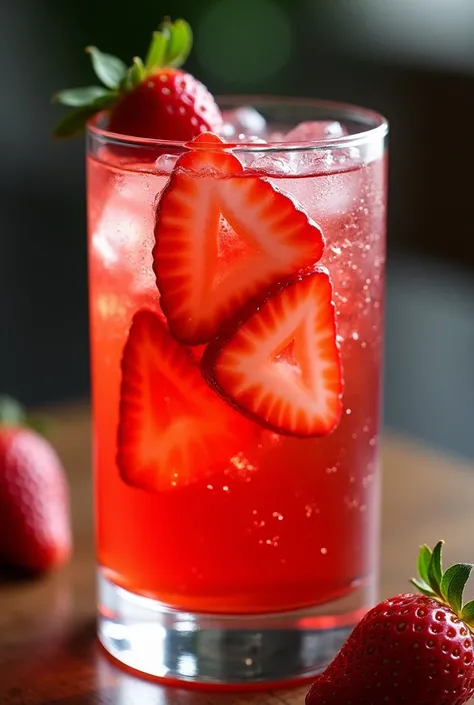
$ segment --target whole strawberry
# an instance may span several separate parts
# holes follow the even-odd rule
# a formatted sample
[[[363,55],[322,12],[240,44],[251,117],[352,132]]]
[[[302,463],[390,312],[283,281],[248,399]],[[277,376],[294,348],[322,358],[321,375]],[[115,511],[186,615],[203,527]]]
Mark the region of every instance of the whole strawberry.
[[[463,590],[473,566],[469,564],[455,564],[443,573],[441,557],[443,542],[439,542],[432,552],[426,545],[421,548],[418,565],[419,578],[411,581],[423,594],[402,594],[378,604],[358,624],[334,660],[316,680],[306,697],[306,705],[463,705],[474,695],[474,658],[472,629],[474,629],[474,601],[462,604]]]
[[[117,57],[102,53],[96,47],[87,47],[95,72],[104,86],[93,86],[61,91],[55,97],[56,101],[74,108],[57,126],[54,134],[58,137],[68,137],[82,132],[88,119],[96,113],[105,110],[109,111],[108,131],[134,137],[182,141],[189,141],[202,132],[219,130],[222,124],[222,116],[212,96],[204,85],[192,76],[179,68],[185,61],[192,47],[192,33],[188,24],[182,19],[173,23],[165,18],[160,30],[154,33],[145,61],[136,56],[129,68]]]
[[[38,433],[25,425],[26,420],[21,407],[9,398],[0,398],[0,562],[30,572],[43,572],[65,562],[70,555],[71,547],[68,489],[66,479],[58,456],[48,441]]]

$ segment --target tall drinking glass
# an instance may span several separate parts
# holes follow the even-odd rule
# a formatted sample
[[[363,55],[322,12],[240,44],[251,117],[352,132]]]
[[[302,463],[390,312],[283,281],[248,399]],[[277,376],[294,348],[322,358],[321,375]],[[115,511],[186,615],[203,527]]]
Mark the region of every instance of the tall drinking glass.
[[[88,127],[88,220],[98,576],[99,637],[106,649],[123,663],[142,672],[174,681],[230,688],[285,683],[311,678],[330,660],[373,600],[377,573],[379,490],[379,418],[384,286],[387,124],[377,113],[345,105],[264,98],[252,102],[267,121],[267,141],[223,146],[219,142],[171,143],[112,135],[99,115]],[[304,141],[304,130],[283,143],[281,135],[304,121],[337,121],[342,130],[334,136]],[[250,104],[247,98],[221,100],[223,109]]]

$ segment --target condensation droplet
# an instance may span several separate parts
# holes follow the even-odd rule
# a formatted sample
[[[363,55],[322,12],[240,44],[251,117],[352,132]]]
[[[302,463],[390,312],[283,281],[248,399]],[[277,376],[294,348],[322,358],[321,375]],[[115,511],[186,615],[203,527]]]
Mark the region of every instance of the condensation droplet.
[[[309,518],[314,514],[319,514],[320,512],[319,508],[314,504],[309,504],[305,505],[305,513],[307,518]]]

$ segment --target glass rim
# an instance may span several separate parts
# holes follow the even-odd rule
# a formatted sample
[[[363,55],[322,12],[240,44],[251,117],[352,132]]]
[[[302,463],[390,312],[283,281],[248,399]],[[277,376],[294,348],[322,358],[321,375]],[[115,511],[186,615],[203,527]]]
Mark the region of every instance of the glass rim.
[[[273,152],[321,150],[356,147],[377,139],[382,140],[388,133],[388,120],[376,111],[348,103],[319,99],[292,97],[263,96],[255,95],[216,95],[216,103],[236,106],[261,104],[259,105],[322,109],[328,111],[334,111],[334,118],[349,119],[361,122],[361,130],[350,135],[307,141],[273,141],[264,143],[240,142],[225,142],[225,148],[237,152]],[[178,141],[130,136],[112,132],[100,126],[100,122],[106,114],[105,110],[89,118],[87,125],[87,133],[94,138],[117,146],[133,148],[141,147],[146,148],[154,147],[162,149],[166,147],[183,150],[192,149],[190,141]]]

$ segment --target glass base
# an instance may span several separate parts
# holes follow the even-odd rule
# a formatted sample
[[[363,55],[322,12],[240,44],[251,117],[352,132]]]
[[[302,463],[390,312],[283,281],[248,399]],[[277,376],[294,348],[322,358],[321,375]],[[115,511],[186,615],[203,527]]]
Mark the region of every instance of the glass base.
[[[98,636],[105,649],[120,662],[140,672],[158,678],[190,685],[225,688],[229,690],[267,685],[287,685],[309,680],[325,667],[343,644],[353,627],[373,603],[373,581],[353,589],[349,595],[331,603],[293,612],[259,615],[228,615],[200,614],[176,611],[155,600],[134,594],[112,583],[99,571],[98,582],[99,594]]]

